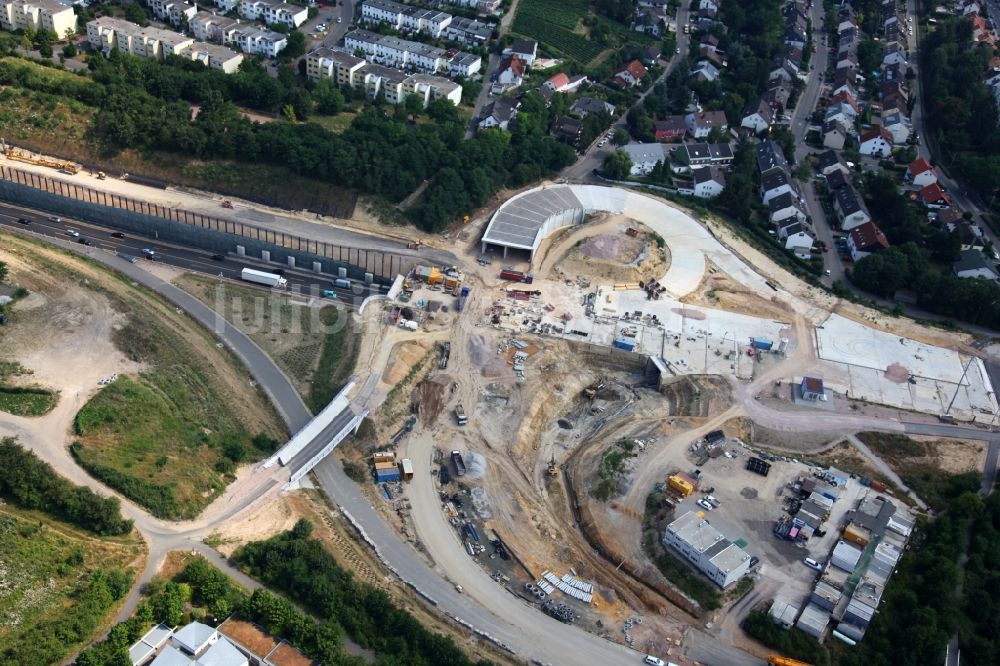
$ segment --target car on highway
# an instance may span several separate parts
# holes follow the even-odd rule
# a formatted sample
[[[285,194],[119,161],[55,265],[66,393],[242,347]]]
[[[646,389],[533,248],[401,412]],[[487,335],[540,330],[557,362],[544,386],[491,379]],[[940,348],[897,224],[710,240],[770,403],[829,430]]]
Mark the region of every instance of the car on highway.
[[[61,218],[57,216],[50,216],[49,218],[48,216],[48,221],[57,224],[62,222]]]
[[[75,238],[79,238],[80,237],[80,233],[78,231],[70,229],[66,229],[66,234],[70,236]]]
[[[211,257],[212,260],[217,261],[224,261],[226,257],[225,256],[224,254],[213,254]]]
[[[78,238],[77,242],[84,245],[91,246],[93,245],[93,242],[88,239],[84,237],[79,237],[81,238]]]
[[[151,260],[155,260],[155,251],[144,247],[141,251],[144,257]]]
[[[334,291],[330,290],[323,290],[321,293],[322,296],[327,298],[336,299],[337,297],[336,293]]]
[[[113,238],[119,239],[123,239],[125,238],[125,234],[121,232],[113,232],[109,235]]]
[[[32,223],[30,219],[21,217],[17,221],[18,223],[24,225],[29,225]]]

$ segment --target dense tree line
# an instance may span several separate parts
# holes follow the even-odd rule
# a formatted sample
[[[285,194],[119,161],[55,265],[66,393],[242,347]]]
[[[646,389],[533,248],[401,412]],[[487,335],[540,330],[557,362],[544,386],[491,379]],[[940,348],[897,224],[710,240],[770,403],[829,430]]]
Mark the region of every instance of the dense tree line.
[[[883,230],[892,246],[860,259],[851,271],[851,279],[859,288],[881,297],[892,297],[898,289],[907,289],[916,293],[918,306],[934,314],[1000,329],[1000,285],[988,280],[955,277],[951,269],[952,262],[958,260],[961,243],[958,233],[927,224],[924,209],[901,194],[898,184],[891,174],[866,174],[861,190],[874,220]]]
[[[265,541],[247,543],[237,559],[249,573],[269,585],[286,593],[326,622],[339,626],[361,646],[376,651],[380,663],[445,666],[471,664],[469,660],[451,639],[428,631],[412,615],[396,606],[384,592],[367,584],[355,582],[350,573],[341,568],[317,540],[310,539],[311,525],[306,521],[300,521],[294,529]]]
[[[287,66],[279,68],[279,77],[270,77],[258,61],[246,60],[238,73],[228,76],[197,63],[173,57],[163,64],[113,51],[107,59],[95,53],[89,60],[92,81],[82,77],[78,83],[47,80],[28,66],[0,62],[0,82],[73,97],[98,109],[92,134],[106,149],[166,150],[202,159],[231,159],[241,162],[263,162],[399,202],[428,180],[426,191],[412,211],[412,219],[424,229],[437,230],[484,203],[501,186],[519,187],[573,163],[575,152],[547,134],[551,112],[538,100],[526,102],[512,133],[487,129],[471,140],[464,140],[465,124],[455,107],[443,99],[430,104],[425,113],[432,122],[410,123],[410,116],[423,110],[410,104],[390,109],[380,102],[369,104],[342,134],[335,134],[317,124],[298,122],[253,123],[241,114],[236,105],[282,114],[287,120],[304,120],[317,111],[337,114],[344,106],[345,93],[325,83],[302,83]],[[192,104],[201,107],[193,120]]]
[[[956,166],[967,180],[984,198],[989,199],[1000,185],[1000,131],[996,101],[988,87],[981,82],[993,56],[991,49],[986,44],[972,45],[972,21],[951,17],[939,22],[921,43],[921,57],[924,80],[923,96],[927,115],[937,139],[937,145],[945,162]]]
[[[124,519],[121,514],[119,500],[113,497],[105,498],[85,487],[75,485],[57,474],[51,466],[37,458],[34,453],[20,446],[11,438],[0,439],[0,496],[22,508],[41,511],[79,527],[101,535],[120,535],[129,533],[132,529],[132,521]]]

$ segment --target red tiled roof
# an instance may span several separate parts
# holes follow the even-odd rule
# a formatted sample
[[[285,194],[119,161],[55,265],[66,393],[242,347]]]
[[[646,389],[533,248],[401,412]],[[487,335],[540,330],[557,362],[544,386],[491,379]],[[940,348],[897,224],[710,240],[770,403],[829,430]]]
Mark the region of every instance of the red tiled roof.
[[[569,76],[561,71],[550,78],[547,82],[549,84],[557,91],[562,88],[568,85],[570,81]]]
[[[932,167],[928,161],[922,157],[916,159],[908,165],[908,170],[911,176],[915,176],[928,170],[932,170]]]
[[[511,56],[508,58],[504,58],[501,62],[498,69],[498,73],[508,70],[512,70],[518,77],[523,77],[526,69],[526,61],[516,56]]]
[[[892,138],[890,134],[880,126],[875,126],[861,135],[860,144],[881,136],[887,143],[892,144]]]
[[[883,232],[872,222],[867,222],[850,230],[850,236],[856,249],[860,251],[868,251],[889,247],[889,243]]]
[[[922,200],[926,203],[934,203],[942,199],[948,201],[947,195],[938,183],[934,182],[922,188],[920,194]]]

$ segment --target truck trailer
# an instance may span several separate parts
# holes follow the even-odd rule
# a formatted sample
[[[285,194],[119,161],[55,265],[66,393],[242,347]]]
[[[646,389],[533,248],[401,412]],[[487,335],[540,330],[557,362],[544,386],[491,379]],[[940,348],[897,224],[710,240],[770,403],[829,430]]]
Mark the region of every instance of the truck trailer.
[[[457,423],[462,426],[466,425],[468,421],[468,417],[464,411],[464,406],[460,403],[455,408],[455,412]]]
[[[455,476],[458,477],[465,475],[466,469],[461,453],[457,450],[452,450],[451,455],[452,461],[455,468]]]
[[[525,273],[508,268],[503,268],[500,274],[500,279],[525,283],[529,284],[533,282],[533,276],[529,273]]]
[[[249,268],[243,268],[241,272],[241,278],[246,281],[270,287],[283,287],[287,285],[287,280],[279,275]]]

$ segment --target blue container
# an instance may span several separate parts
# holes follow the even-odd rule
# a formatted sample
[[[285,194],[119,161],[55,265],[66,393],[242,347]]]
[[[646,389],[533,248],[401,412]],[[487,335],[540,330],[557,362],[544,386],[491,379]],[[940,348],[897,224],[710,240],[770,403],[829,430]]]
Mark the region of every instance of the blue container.
[[[614,347],[628,351],[633,351],[636,345],[635,340],[628,338],[620,337],[615,339],[614,343]]]
[[[401,481],[401,475],[397,468],[394,470],[390,469],[388,470],[376,470],[376,481],[380,483],[388,481]]]

